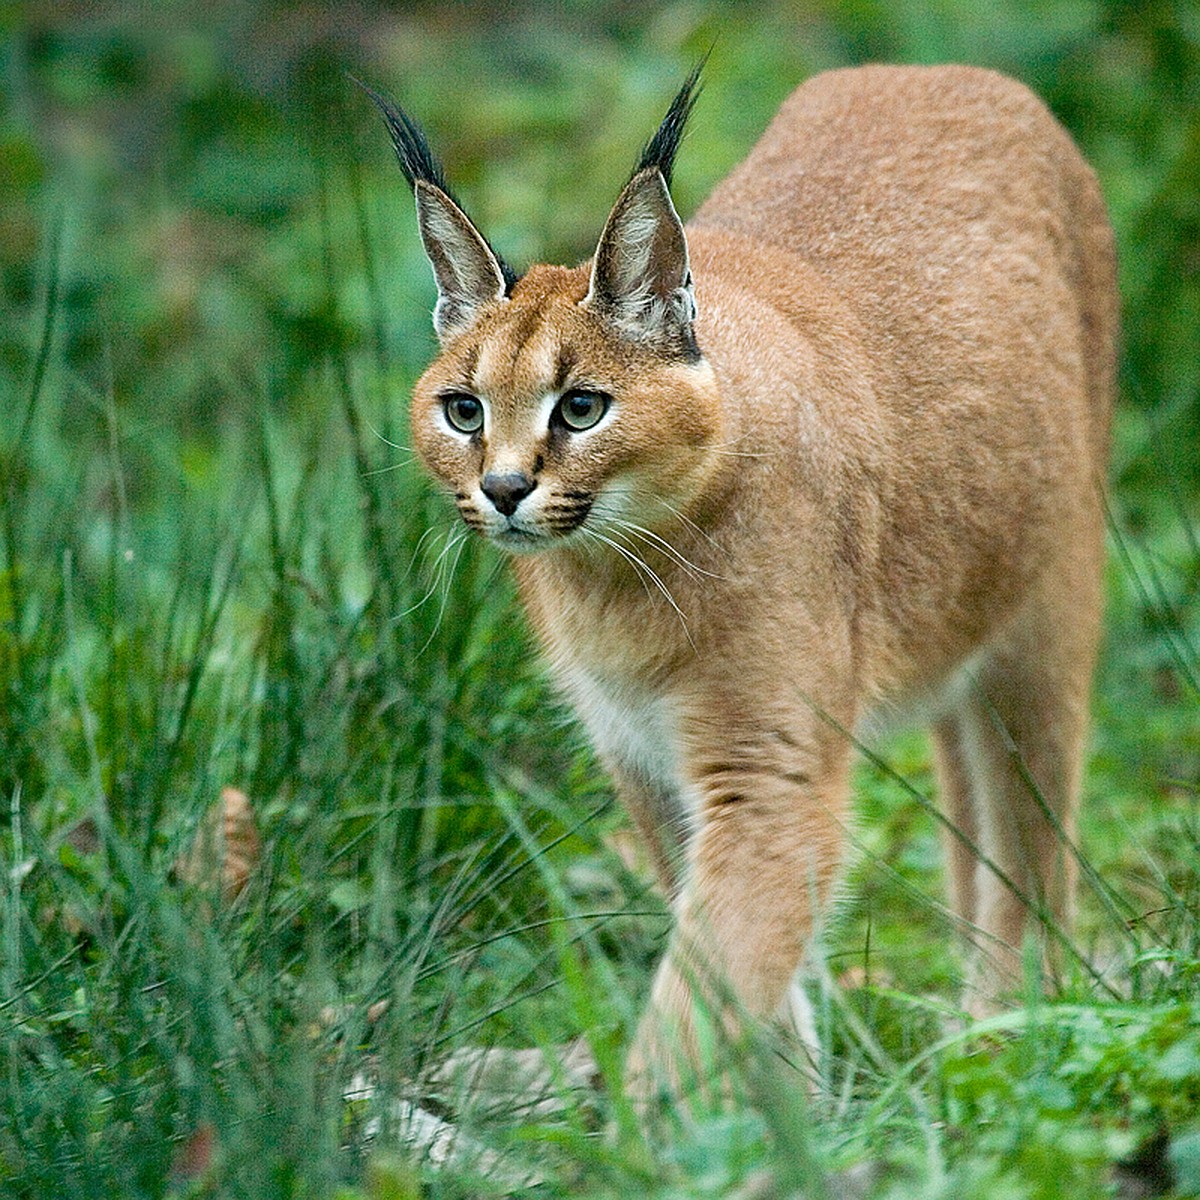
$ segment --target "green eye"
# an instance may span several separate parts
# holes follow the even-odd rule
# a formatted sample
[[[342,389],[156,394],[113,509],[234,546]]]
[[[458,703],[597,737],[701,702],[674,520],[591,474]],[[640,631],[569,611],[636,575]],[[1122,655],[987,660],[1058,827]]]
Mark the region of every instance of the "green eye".
[[[611,397],[602,392],[579,389],[572,389],[563,394],[555,410],[555,416],[559,422],[568,429],[575,432],[583,431],[591,428],[599,422],[607,412],[611,402]]]
[[[483,426],[483,406],[480,400],[470,393],[448,393],[443,399],[445,417],[448,423],[457,431],[468,434],[478,432]]]

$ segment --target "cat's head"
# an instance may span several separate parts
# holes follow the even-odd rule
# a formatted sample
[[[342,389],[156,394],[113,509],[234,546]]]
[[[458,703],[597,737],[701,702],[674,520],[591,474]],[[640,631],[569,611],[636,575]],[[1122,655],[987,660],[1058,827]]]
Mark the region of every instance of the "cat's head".
[[[416,201],[420,233],[439,288],[433,319],[442,351],[415,386],[411,411],[412,438],[423,461],[453,495],[464,522],[499,545],[515,552],[627,540],[632,528],[653,531],[688,510],[710,471],[721,423],[716,384],[694,335],[696,309],[685,234],[668,192],[672,163],[696,93],[697,69],[684,85],[611,211],[592,261],[575,268],[535,266],[519,279],[474,226],[448,188],[420,130],[406,114],[375,94]]]

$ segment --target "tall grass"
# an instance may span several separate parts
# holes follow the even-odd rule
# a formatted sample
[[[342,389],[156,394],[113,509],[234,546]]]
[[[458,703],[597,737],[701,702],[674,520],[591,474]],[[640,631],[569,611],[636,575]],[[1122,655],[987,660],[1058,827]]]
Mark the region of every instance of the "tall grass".
[[[311,384],[327,415],[299,433],[265,417],[222,450],[219,495],[199,505],[178,486],[156,512],[134,513],[125,501],[122,425],[113,393],[86,396],[97,416],[94,444],[69,446],[45,413],[82,386],[50,365],[59,286],[49,269],[36,373],[3,447],[2,782],[6,805],[2,1004],[6,1085],[0,1100],[0,1173],[17,1196],[163,1195],[198,1130],[212,1129],[219,1186],[237,1195],[320,1195],[362,1172],[353,1126],[393,1122],[387,1098],[419,1090],[422,1073],[463,1039],[493,1041],[534,1025],[548,1045],[578,1032],[550,995],[561,990],[559,956],[581,953],[614,995],[613,936],[638,885],[618,869],[598,907],[560,882],[568,854],[596,854],[608,798],[534,662],[498,561],[464,538],[388,435],[390,402],[365,411],[357,372],[377,395],[385,364],[337,356]],[[219,901],[219,879],[185,879],[179,863],[226,784],[249,793],[266,846],[250,886],[231,908]],[[349,1111],[342,1092],[368,1070],[379,1098]],[[631,956],[649,958],[644,934]]]

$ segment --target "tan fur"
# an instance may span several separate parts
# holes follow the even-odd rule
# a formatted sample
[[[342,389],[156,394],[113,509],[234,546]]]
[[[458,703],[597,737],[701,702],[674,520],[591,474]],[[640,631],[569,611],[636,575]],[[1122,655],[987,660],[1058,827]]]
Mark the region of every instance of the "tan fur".
[[[1072,837],[1100,612],[1101,502],[1114,374],[1116,307],[1111,234],[1095,179],[1047,109],[1018,83],[978,69],[869,67],[820,75],[793,93],[753,150],[687,224],[699,363],[631,337],[589,299],[590,268],[534,267],[504,300],[484,299],[471,326],[451,337],[415,389],[411,423],[418,450],[473,526],[505,543],[504,521],[478,489],[485,471],[524,471],[537,483],[519,511],[537,536],[514,561],[522,596],[558,678],[579,709],[674,898],[676,937],[660,970],[634,1059],[669,1060],[667,1028],[691,1051],[695,968],[731,986],[745,1012],[764,1018],[778,1009],[844,856],[852,738],[872,714],[917,713],[933,727],[943,805],[953,821],[1013,883],[1016,893],[954,837],[947,842],[951,899],[983,949],[974,984],[985,999],[1014,981],[1031,902],[1062,927],[1069,922],[1074,866],[1054,823]],[[548,437],[545,416],[558,387],[597,387],[615,398],[603,426],[572,439]],[[441,415],[445,389],[468,391],[489,405],[489,425],[472,443],[446,431]],[[554,534],[572,492],[599,493],[591,524],[645,565],[578,531]]]

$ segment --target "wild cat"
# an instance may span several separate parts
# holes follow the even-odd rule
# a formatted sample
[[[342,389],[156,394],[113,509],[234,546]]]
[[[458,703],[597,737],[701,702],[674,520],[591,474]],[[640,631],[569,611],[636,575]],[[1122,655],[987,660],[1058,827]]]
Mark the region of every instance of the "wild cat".
[[[1019,976],[1022,938],[1069,926],[1074,873],[1071,849],[1101,608],[1102,489],[1114,386],[1117,313],[1112,235],[1095,177],[1049,111],[1018,82],[980,69],[871,66],[822,74],[794,91],[746,158],[683,227],[668,194],[673,162],[698,90],[695,73],[679,92],[612,209],[592,260],[575,267],[536,265],[518,278],[453,198],[417,124],[376,96],[415,199],[421,237],[439,289],[433,319],[442,351],[415,386],[410,414],[414,445],[469,527],[512,554],[520,594],[559,683],[576,707],[671,896],[676,925],[632,1050],[633,1078],[675,1084],[697,1063],[696,1002],[716,1005],[727,1029],[777,1012],[835,880],[847,840],[853,732],[875,713],[915,713],[932,727],[952,906],[977,943],[971,1003],[986,1004]]]

